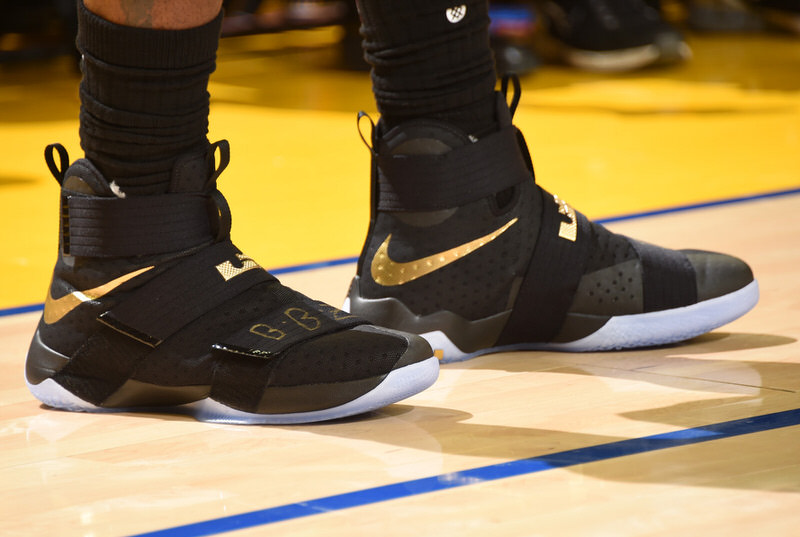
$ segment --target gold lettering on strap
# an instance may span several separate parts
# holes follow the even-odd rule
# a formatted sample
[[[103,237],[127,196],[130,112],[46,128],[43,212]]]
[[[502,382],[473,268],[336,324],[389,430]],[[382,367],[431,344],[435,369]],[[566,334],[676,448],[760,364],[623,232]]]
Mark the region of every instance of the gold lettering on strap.
[[[261,267],[250,258],[242,254],[236,254],[236,256],[242,263],[242,267],[236,267],[228,260],[215,266],[217,270],[225,280],[225,282],[249,270]]]
[[[284,314],[298,325],[303,328],[309,331],[315,331],[321,326],[321,322],[318,318],[311,315],[306,311],[300,308],[292,307],[285,310]]]
[[[570,241],[575,242],[577,238],[577,217],[575,211],[564,201],[555,195],[553,196],[558,206],[559,213],[568,217],[570,222],[561,222],[559,228],[559,237],[563,238]]]
[[[275,340],[279,340],[283,339],[287,334],[281,330],[272,327],[266,324],[260,323],[250,327],[249,331],[254,334],[262,337]]]

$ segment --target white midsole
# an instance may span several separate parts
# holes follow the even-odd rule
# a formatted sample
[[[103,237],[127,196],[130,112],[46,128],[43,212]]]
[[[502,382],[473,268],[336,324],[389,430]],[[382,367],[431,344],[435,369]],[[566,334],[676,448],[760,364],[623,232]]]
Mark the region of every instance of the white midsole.
[[[519,350],[549,350],[575,352],[585,352],[659,345],[681,341],[703,334],[741,317],[755,306],[759,297],[758,284],[755,280],[746,286],[731,293],[684,307],[646,313],[616,316],[595,332],[578,340],[562,343],[524,343],[484,349],[471,353],[464,352],[441,331],[433,331],[421,334],[438,354],[442,363],[460,361],[491,352]]]
[[[336,419],[372,411],[407,398],[431,386],[437,380],[439,369],[438,361],[434,356],[425,360],[399,368],[390,372],[379,385],[358,398],[336,407],[316,411],[284,414],[261,414],[245,412],[234,409],[210,398],[183,405],[167,408],[150,409],[146,408],[120,408],[108,409],[91,404],[77,397],[52,379],[48,379],[38,384],[27,383],[30,391],[37,399],[49,406],[63,410],[89,412],[162,411],[191,415],[202,421],[241,424],[287,424],[304,423]]]

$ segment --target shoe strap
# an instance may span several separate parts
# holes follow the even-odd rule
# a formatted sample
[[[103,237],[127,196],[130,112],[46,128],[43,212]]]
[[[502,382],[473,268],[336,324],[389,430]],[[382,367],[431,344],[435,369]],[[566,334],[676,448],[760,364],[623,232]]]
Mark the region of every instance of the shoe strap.
[[[542,189],[543,201],[542,225],[530,263],[514,303],[513,310],[496,345],[508,345],[524,342],[548,342],[553,340],[561,329],[581,279],[586,271],[589,259],[596,246],[598,234],[606,231],[600,226],[591,222],[580,212],[574,211],[574,221],[577,225],[574,241],[565,239],[559,231],[566,220],[563,211],[564,203]],[[681,307],[696,303],[697,297],[695,272],[685,253],[660,247],[628,238],[642,265],[643,311],[649,312]]]
[[[367,321],[321,302],[312,300],[286,287],[278,285],[277,279],[244,255],[228,241],[212,245],[185,259],[130,293],[117,305],[99,316],[99,321],[115,330],[151,347],[156,347],[193,321],[259,284],[272,281],[277,285],[268,314],[248,322],[246,327],[234,333],[214,348],[254,356],[263,356],[277,353],[302,340],[362,324]]]
[[[232,353],[238,355],[263,358],[275,355],[284,351],[296,343],[363,324],[367,324],[366,320],[338,309],[323,302],[313,300],[287,288],[282,288],[287,295],[282,305],[263,316],[250,322],[245,327],[228,337],[221,343],[213,346],[217,353]]]
[[[541,227],[533,254],[518,293],[510,316],[496,345],[506,345],[523,342],[550,342],[558,333],[569,309],[581,278],[585,271],[594,242],[591,224],[584,215],[576,211],[566,217],[563,213],[564,204],[542,189],[543,198]],[[577,226],[574,241],[561,235],[561,228],[571,217]]]
[[[276,280],[273,276],[244,255],[228,241],[213,245],[185,258],[167,270],[133,291],[117,305],[99,316],[99,321],[116,330],[153,348],[191,322],[258,284]]]
[[[229,359],[263,360],[313,338],[368,322],[321,302],[314,301],[280,284],[276,278],[244,256],[228,240],[213,245],[185,258],[141,286],[118,296],[119,302],[99,316],[97,320],[111,329],[93,333],[53,378],[88,402],[100,405],[123,384],[132,377],[152,353],[161,351],[160,345],[170,337],[191,337],[191,331],[198,335],[205,329],[200,325],[189,328],[190,324],[230,301],[246,296],[250,306],[256,305],[269,312],[254,319],[244,318],[239,325],[234,324],[229,335],[220,337],[220,343],[209,346],[207,355],[220,360],[217,367],[224,367]],[[211,383],[211,378],[199,378],[198,384]],[[180,336],[181,330],[187,330],[189,335]],[[263,385],[263,378],[252,380]],[[167,349],[166,353],[175,353],[175,349]],[[231,322],[224,319],[216,319],[220,322]]]
[[[644,312],[649,312],[686,306],[697,302],[697,290],[695,270],[685,254],[681,251],[668,249],[633,239],[628,239],[641,260],[642,266],[643,306]]]
[[[75,195],[62,190],[61,211],[62,246],[65,254],[89,257],[127,257],[160,254],[185,250],[219,238],[212,236],[212,223],[214,219],[221,220],[220,214],[226,214],[226,206],[220,207],[220,202],[203,193],[180,193],[124,198]]]
[[[378,210],[426,211],[457,207],[486,197],[530,179],[532,175],[521,148],[517,129],[513,125],[509,125],[473,143],[458,147],[442,155],[394,155],[378,154],[377,159],[379,196]]]

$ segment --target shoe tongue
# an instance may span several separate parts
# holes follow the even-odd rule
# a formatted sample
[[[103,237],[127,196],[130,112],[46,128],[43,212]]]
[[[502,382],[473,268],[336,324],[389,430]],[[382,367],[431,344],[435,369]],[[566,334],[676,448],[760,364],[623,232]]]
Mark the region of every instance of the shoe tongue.
[[[503,93],[495,91],[495,124],[486,131],[476,135],[470,134],[450,123],[443,121],[431,119],[422,119],[407,121],[389,130],[381,136],[378,148],[379,153],[386,155],[438,155],[446,153],[456,148],[477,142],[480,138],[512,125],[512,117]]]
[[[104,197],[118,197],[123,198],[127,196],[114,182],[110,183],[90,160],[83,158],[75,161],[66,171],[62,185],[63,189],[73,194]],[[213,172],[213,161],[211,155],[207,152],[181,156],[175,163],[171,175],[171,180],[168,193],[202,192],[207,188],[207,184]]]
[[[379,153],[393,155],[438,155],[446,153],[457,147],[463,146],[477,141],[456,127],[445,122],[433,120],[411,120],[391,129],[381,138]]]
[[[90,160],[86,159],[78,159],[68,168],[64,175],[64,179],[62,185],[63,189],[72,193],[90,196],[111,197],[116,196],[125,197],[117,193]]]
[[[214,159],[210,146],[207,150],[195,153],[191,153],[183,155],[176,160],[173,166],[169,191],[171,193],[201,192],[207,190],[207,184],[211,176],[214,172]]]

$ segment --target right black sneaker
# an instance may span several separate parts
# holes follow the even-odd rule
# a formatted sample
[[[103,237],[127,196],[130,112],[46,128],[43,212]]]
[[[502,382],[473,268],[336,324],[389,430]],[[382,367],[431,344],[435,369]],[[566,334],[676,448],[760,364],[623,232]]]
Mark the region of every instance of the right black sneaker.
[[[230,242],[230,212],[215,183],[228,160],[227,142],[217,142],[207,154],[191,155],[176,162],[168,194],[129,198],[101,175],[91,162],[82,158],[70,166],[65,149],[55,144],[46,151],[48,165],[61,186],[59,254],[42,316],[28,352],[25,377],[32,394],[49,407],[74,411],[135,411],[184,413],[205,421],[253,424],[289,424],[334,419],[370,411],[408,397],[430,386],[438,375],[438,364],[428,344],[421,338],[370,325],[366,321],[291,290],[243,254]],[[220,153],[220,166],[214,170],[214,152]]]
[[[687,20],[688,25],[694,30],[712,32],[741,32],[760,31],[765,29],[765,21],[747,5],[746,0],[686,0]]]
[[[796,0],[750,0],[751,5],[762,15],[767,22],[777,27],[795,34],[800,34],[800,1]]]
[[[571,66],[586,70],[619,72],[635,70],[654,65],[675,63],[691,58],[691,51],[679,31],[664,21],[658,9],[645,0],[541,0],[538,5],[545,22],[547,38],[545,48],[555,50],[554,54]]]
[[[589,351],[657,345],[689,339],[734,320],[752,308],[758,300],[758,286],[748,265],[733,256],[694,250],[672,251],[616,234],[592,222],[561,199],[541,189],[534,181],[532,164],[521,134],[512,124],[507,104],[498,98],[499,131],[477,138],[439,120],[413,120],[386,131],[380,122],[373,133],[372,220],[344,308],[381,325],[424,335],[441,361],[448,362],[504,350],[536,350]]]

